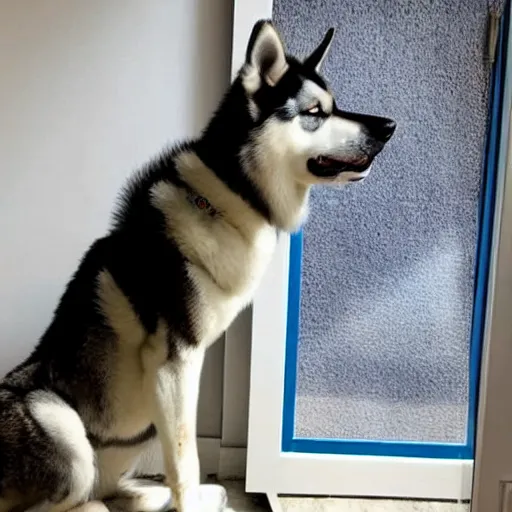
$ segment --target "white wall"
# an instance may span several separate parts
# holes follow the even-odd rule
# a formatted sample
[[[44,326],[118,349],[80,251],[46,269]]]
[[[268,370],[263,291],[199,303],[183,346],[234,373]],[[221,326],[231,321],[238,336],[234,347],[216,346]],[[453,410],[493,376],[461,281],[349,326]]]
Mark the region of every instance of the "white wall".
[[[232,0],[2,0],[0,4],[0,376],[27,355],[48,323],[56,302],[82,254],[93,240],[105,232],[115,197],[124,180],[134,168],[159,151],[166,142],[196,133],[213,109],[229,80],[229,65],[231,57]],[[200,409],[199,434],[205,436],[221,436],[223,345],[218,343],[212,350],[205,367]]]

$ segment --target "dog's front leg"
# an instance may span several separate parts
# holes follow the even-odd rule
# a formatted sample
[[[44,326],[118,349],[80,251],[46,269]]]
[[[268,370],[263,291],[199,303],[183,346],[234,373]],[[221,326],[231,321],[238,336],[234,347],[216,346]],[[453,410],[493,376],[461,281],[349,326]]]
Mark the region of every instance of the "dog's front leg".
[[[162,446],[166,471],[167,483],[171,488],[174,507],[180,512],[196,512],[199,508],[199,495],[200,473],[196,436],[196,427],[197,407],[201,370],[204,357],[204,349],[192,349],[174,360],[167,362],[157,373],[155,396],[156,400],[154,421]]]

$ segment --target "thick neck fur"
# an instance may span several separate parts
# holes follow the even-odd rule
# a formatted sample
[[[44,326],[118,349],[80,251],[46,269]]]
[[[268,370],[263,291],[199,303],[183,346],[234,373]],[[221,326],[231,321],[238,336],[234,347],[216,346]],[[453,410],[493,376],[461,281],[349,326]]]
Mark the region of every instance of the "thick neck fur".
[[[265,145],[273,142],[263,140],[264,133],[269,131],[259,129],[267,120],[262,123],[252,119],[249,102],[240,79],[236,79],[220,106],[199,140],[193,144],[193,148],[204,163],[230,188],[238,194],[273,225],[282,230],[293,231],[299,227],[306,215],[309,191],[309,187],[297,183],[284,167],[286,161],[285,154],[280,159],[278,154],[265,154]]]

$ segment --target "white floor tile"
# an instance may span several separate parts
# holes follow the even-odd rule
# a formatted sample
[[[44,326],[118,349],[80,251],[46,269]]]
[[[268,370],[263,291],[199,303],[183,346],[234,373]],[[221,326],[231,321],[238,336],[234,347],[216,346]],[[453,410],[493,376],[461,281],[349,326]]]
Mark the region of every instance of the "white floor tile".
[[[371,500],[328,498],[304,498],[298,497],[280,499],[284,512],[469,512],[469,505],[465,504],[387,500]],[[230,512],[261,512],[267,509],[260,503],[245,494],[243,482],[231,482],[221,482],[227,488]]]

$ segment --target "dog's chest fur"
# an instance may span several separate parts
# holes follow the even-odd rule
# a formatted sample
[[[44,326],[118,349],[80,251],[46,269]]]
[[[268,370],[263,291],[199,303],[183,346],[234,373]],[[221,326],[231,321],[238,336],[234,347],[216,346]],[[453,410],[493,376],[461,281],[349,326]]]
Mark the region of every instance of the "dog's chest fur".
[[[225,331],[241,310],[247,306],[251,301],[272,255],[275,244],[275,231],[263,228],[255,234],[253,239],[245,244],[233,242],[234,247],[230,250],[229,246],[220,247],[218,253],[226,266],[217,268],[211,274],[200,264],[189,264],[189,274],[198,287],[202,313],[197,319],[197,325],[201,333],[200,337],[206,345],[210,345]]]
[[[208,346],[226,329],[240,311],[250,303],[274,251],[277,238],[276,230],[261,215],[257,213],[241,198],[233,192],[208,169],[194,153],[184,153],[177,158],[177,165],[181,178],[198,194],[208,198],[215,210],[213,214],[199,208],[188,199],[186,191],[167,182],[156,183],[151,190],[152,203],[164,214],[168,236],[175,242],[187,261],[187,272],[196,289],[191,308],[196,335],[201,344]]]

